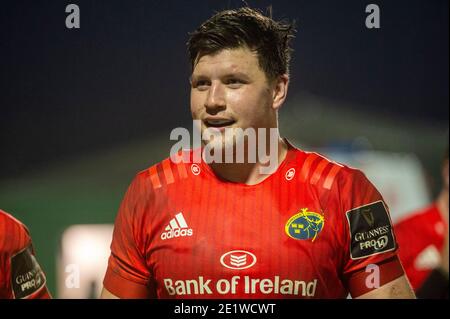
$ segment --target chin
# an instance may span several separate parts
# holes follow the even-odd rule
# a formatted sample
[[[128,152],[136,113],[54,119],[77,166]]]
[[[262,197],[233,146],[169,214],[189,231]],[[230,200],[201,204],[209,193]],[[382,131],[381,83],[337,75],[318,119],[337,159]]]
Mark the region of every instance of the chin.
[[[234,147],[235,144],[234,137],[235,136],[227,137],[227,139],[223,133],[220,140],[216,139],[212,139],[207,141],[205,141],[210,147],[216,149],[220,149],[224,150],[225,148]]]

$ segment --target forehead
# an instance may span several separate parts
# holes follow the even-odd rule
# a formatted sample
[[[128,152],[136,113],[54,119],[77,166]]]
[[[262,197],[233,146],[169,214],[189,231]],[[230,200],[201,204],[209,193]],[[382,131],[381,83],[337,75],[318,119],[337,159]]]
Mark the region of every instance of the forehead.
[[[193,76],[212,76],[217,75],[219,76],[225,73],[244,73],[250,76],[256,76],[263,72],[260,67],[256,52],[253,52],[247,48],[238,48],[236,49],[225,49],[213,54],[202,56],[198,61],[193,70]]]

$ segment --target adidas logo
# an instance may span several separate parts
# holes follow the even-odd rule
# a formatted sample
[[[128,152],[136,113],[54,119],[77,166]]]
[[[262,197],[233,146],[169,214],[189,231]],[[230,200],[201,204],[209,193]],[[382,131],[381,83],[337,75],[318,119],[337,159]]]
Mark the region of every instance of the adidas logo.
[[[170,221],[168,226],[165,229],[165,233],[164,231],[161,235],[161,239],[163,240],[180,237],[191,236],[193,235],[193,229],[189,228],[184,217],[182,213],[181,212],[177,214],[176,213],[175,218],[174,218]]]

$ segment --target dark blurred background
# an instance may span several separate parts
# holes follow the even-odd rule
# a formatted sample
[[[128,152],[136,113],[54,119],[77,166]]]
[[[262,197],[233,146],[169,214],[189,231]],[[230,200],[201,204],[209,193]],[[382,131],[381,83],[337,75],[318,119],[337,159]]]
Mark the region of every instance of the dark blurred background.
[[[189,33],[217,10],[242,6],[243,1],[97,1],[16,1],[2,2],[0,13],[0,207],[22,220],[30,228],[39,258],[48,275],[50,290],[56,291],[56,256],[62,231],[71,224],[112,223],[124,191],[134,174],[167,156],[171,145],[169,134],[174,127],[191,127],[189,108],[189,66],[185,45]],[[413,154],[423,164],[432,194],[436,194],[439,186],[439,166],[448,141],[449,67],[448,0],[348,1],[248,1],[249,5],[264,9],[272,5],[274,18],[296,20],[298,33],[293,43],[294,51],[288,100],[281,112],[281,133],[303,145],[313,148],[336,147],[351,148],[356,146],[375,150]],[[365,7],[375,2],[381,9],[381,29],[367,29]],[[71,3],[78,4],[81,14],[81,29],[67,29],[65,7]]]

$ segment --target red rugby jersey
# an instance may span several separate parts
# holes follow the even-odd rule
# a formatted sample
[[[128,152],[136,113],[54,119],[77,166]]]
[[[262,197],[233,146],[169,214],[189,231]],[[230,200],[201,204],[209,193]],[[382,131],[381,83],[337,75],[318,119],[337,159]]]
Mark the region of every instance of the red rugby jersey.
[[[398,239],[399,247],[398,253],[407,275],[414,290],[417,291],[434,268],[439,266],[441,256],[440,256],[444,243],[445,235],[448,230],[448,226],[438,209],[435,203],[409,215],[395,225],[395,232]]]
[[[218,178],[206,163],[174,163],[167,159],[138,174],[131,184],[120,207],[116,220],[107,272],[104,281],[105,288],[118,297],[127,298],[346,298],[349,292],[355,297],[375,288],[363,285],[369,272],[366,267],[374,263],[380,267],[381,285],[403,275],[403,270],[396,256],[396,243],[387,209],[380,194],[361,172],[329,160],[317,154],[302,151],[290,146],[286,157],[275,173],[256,185],[229,182]]]
[[[46,287],[46,277],[36,259],[29,232],[25,225],[6,212],[0,210],[0,299],[49,299],[50,295]]]

